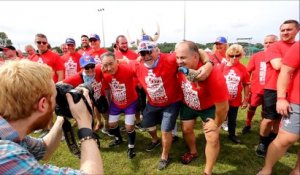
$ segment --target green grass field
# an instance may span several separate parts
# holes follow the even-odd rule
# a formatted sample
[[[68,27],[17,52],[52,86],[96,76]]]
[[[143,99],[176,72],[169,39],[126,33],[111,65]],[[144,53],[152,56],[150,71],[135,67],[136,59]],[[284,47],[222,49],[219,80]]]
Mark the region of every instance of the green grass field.
[[[183,174],[189,175],[193,174],[198,175],[202,173],[203,171],[205,160],[204,151],[205,141],[199,119],[195,128],[197,139],[198,152],[200,156],[194,161],[188,165],[181,164],[179,157],[187,150],[182,136],[179,119],[178,122],[178,134],[180,138],[172,147],[170,156],[172,161],[168,168],[162,171],[158,171],[156,167],[159,160],[161,151],[159,146],[152,152],[148,152],[144,151],[147,143],[151,141],[148,133],[137,131],[136,147],[137,151],[137,155],[134,159],[130,160],[127,157],[127,146],[126,142],[118,148],[109,149],[108,144],[113,139],[100,133],[101,141],[101,147],[100,151],[103,159],[105,174],[117,175],[121,174],[143,174],[147,175],[156,174],[166,174],[164,175]],[[213,170],[214,174],[223,175],[255,175],[264,163],[264,158],[258,158],[255,154],[255,147],[258,143],[259,135],[260,108],[258,108],[254,118],[251,133],[245,135],[241,135],[241,131],[244,126],[244,122],[246,117],[246,110],[240,110],[238,115],[237,126],[237,134],[243,142],[239,145],[232,144],[227,138],[227,133],[223,130],[220,137],[221,143],[221,150],[216,164]],[[70,167],[78,169],[79,167],[79,159],[70,154],[65,142],[62,142],[59,148],[47,163],[53,164],[62,167]],[[293,167],[296,161],[296,154],[300,144],[298,142],[288,150],[288,154],[278,161],[273,170],[273,175],[287,175]],[[123,136],[127,141],[127,136],[125,132],[122,132]],[[245,65],[249,59],[243,59],[242,61]],[[119,125],[123,125],[121,121]]]

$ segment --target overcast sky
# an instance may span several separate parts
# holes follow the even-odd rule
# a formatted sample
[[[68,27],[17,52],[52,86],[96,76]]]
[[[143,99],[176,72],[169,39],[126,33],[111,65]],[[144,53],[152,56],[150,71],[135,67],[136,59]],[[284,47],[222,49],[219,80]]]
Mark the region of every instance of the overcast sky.
[[[247,38],[252,38],[252,43],[262,42],[265,35],[270,34],[279,34],[279,27],[282,22],[287,19],[295,19],[299,20],[299,0],[287,1],[185,1],[175,1],[0,1],[0,32],[5,32],[12,41],[15,47],[24,51],[24,45],[29,44],[34,44],[34,37],[36,33],[44,33],[48,38],[49,43],[53,46],[57,46],[64,42],[67,37],[71,37],[75,39],[77,45],[80,45],[80,35],[85,34],[98,33],[103,43],[104,39],[106,48],[115,40],[116,36],[120,34],[129,35],[132,40],[140,37],[142,27],[148,34],[153,35],[156,31],[156,24],[158,23],[160,27],[161,35],[157,42],[159,43],[168,42],[177,42],[183,39],[184,35],[184,2],[186,7],[185,14],[186,20],[185,39],[191,40],[200,43],[213,42],[219,36],[224,36],[228,38],[229,42],[236,42],[236,38],[246,37]],[[104,33],[106,35],[103,40],[102,22],[102,14],[103,15]],[[101,13],[97,10],[102,8],[105,8]]]

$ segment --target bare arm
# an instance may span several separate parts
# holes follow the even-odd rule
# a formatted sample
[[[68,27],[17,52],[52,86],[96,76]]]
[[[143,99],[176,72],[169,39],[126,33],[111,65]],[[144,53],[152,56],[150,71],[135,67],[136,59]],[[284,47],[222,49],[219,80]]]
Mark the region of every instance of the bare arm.
[[[278,70],[280,70],[281,64],[281,58],[277,58],[273,59],[270,61],[271,65],[273,68],[273,69]]]
[[[213,68],[213,65],[210,61],[209,63],[209,58],[205,51],[201,49],[199,49],[200,59],[201,61],[204,65],[200,67],[197,71],[200,72],[198,76],[195,78],[199,81],[202,81],[206,79],[210,74]]]
[[[94,139],[87,139],[89,140],[84,140],[81,144],[81,151],[80,168],[84,173],[89,174],[104,174],[102,158],[101,159],[100,151],[96,142]],[[70,108],[70,109],[75,120],[77,121],[79,129],[84,128],[92,129],[91,126],[92,118],[85,105],[82,99],[77,103],[75,105],[74,103],[71,95],[67,93],[67,98]],[[86,98],[89,102],[91,105],[91,101],[88,97],[87,92],[83,91]]]
[[[243,84],[244,97],[241,108],[243,109],[247,108],[247,107],[249,103],[249,99],[250,93],[249,95],[250,91],[250,85],[248,84]]]
[[[64,78],[64,71],[62,70],[58,71],[56,71],[56,73],[58,77],[58,81],[62,81]]]
[[[290,79],[291,75],[295,69],[295,68],[290,67],[285,65],[282,65],[278,78],[277,83],[277,97],[278,99],[276,105],[276,109],[278,113],[286,117],[291,110],[289,103],[286,99],[287,88],[290,82]]]
[[[64,121],[63,117],[60,117],[58,116],[53,126],[48,134],[43,138],[44,142],[46,145],[46,152],[43,158],[45,160],[49,159],[51,155],[52,155],[59,145],[60,141],[61,141],[62,133],[62,126]]]
[[[219,128],[226,118],[228,110],[229,110],[229,105],[228,101],[223,101],[225,102],[216,103],[215,105],[216,109],[215,114],[215,119],[207,119],[209,120],[205,123],[203,125],[204,132],[208,132],[213,131]]]

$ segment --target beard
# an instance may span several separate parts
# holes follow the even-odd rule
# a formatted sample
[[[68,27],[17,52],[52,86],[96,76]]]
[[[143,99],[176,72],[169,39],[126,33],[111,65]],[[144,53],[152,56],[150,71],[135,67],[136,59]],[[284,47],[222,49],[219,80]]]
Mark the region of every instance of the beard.
[[[128,48],[126,49],[124,49],[120,47],[119,50],[123,53],[127,52]]]
[[[36,130],[43,129],[45,129],[48,125],[51,120],[52,122],[53,116],[53,111],[52,104],[49,99],[50,106],[45,114],[41,115],[30,127],[30,132],[32,132]]]

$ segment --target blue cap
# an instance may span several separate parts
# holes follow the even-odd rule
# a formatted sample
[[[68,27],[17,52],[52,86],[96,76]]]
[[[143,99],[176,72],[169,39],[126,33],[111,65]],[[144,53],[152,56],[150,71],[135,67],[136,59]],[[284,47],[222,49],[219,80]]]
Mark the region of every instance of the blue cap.
[[[65,44],[71,44],[76,45],[75,42],[76,41],[72,38],[67,38],[65,42]]]
[[[96,34],[91,34],[89,38],[89,40],[94,39],[99,40],[100,42],[100,37]]]
[[[141,41],[138,46],[138,52],[145,51],[151,51],[156,47],[157,47],[155,43],[154,42],[146,41]]]
[[[95,66],[96,63],[93,57],[87,54],[86,54],[82,56],[81,55],[80,62],[80,67],[83,68],[87,65],[92,64],[94,64]]]
[[[214,43],[228,44],[227,43],[227,41],[225,37],[218,37]]]

